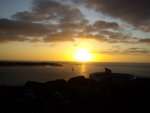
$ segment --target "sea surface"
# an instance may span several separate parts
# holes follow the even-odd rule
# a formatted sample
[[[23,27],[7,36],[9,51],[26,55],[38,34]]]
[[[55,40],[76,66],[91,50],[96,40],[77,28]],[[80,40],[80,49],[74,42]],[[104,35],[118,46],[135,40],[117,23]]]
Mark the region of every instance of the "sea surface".
[[[63,79],[67,80],[72,77],[79,76],[85,76],[87,79],[89,76],[89,74],[96,72],[103,72],[105,67],[112,69],[112,72],[119,73],[126,73],[135,75],[137,77],[146,77],[150,78],[150,63],[79,63],[63,62],[59,62],[64,65],[62,66],[57,66],[59,67],[51,66],[19,66],[21,67],[17,66],[10,67],[12,66],[4,67],[0,67],[0,85],[24,85],[27,81],[31,81],[44,82],[59,79]]]

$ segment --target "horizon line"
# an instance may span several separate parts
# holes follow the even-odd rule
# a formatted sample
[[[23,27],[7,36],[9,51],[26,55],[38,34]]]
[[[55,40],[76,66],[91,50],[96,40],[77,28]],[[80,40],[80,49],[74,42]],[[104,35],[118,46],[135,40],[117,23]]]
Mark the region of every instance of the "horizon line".
[[[108,62],[104,61],[106,62],[100,61],[94,61],[86,62],[72,61],[64,61],[50,60],[23,60],[19,59],[21,60],[0,60],[0,62],[66,62],[79,63],[150,63],[150,62]]]

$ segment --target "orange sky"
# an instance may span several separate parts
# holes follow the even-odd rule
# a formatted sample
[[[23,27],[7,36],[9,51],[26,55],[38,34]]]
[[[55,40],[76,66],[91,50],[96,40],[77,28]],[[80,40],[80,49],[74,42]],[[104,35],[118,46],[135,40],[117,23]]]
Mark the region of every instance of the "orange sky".
[[[83,47],[88,49],[91,55],[92,53],[93,57],[91,61],[96,62],[150,62],[149,55],[141,54],[131,54],[113,53],[105,53],[104,54],[103,49],[110,48],[106,46],[108,45],[106,44],[102,44],[103,46],[99,49],[101,49],[100,51],[96,48],[100,43],[94,40],[93,41],[93,42],[89,40],[85,43],[85,38],[84,41],[77,45],[72,42],[67,42],[51,44],[47,43],[48,44],[42,43],[34,43],[36,44],[26,42],[22,43],[15,42],[2,44],[0,46],[0,59],[3,60],[27,60],[46,61],[77,61],[74,57],[74,55],[77,49],[79,48],[83,48]]]
[[[147,4],[148,0],[137,1],[135,2],[131,0],[111,0],[109,1],[101,0],[38,0],[0,0],[0,60],[33,60],[40,61],[74,61],[81,60],[81,58],[77,58],[78,56],[82,57],[82,61],[89,59],[89,61],[98,62],[150,62],[150,8]],[[82,48],[86,48],[88,52],[83,52],[85,56],[84,56],[78,52]],[[87,58],[91,56],[92,58]]]

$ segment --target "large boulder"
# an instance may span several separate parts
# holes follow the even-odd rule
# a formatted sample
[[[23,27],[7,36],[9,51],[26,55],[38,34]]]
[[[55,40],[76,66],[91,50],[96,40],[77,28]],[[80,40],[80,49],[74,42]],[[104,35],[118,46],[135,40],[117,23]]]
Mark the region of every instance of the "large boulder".
[[[96,72],[94,73],[93,73],[89,75],[89,79],[97,81],[106,82],[111,82],[112,78],[111,74],[108,74],[104,72]]]
[[[85,85],[83,86],[87,85],[88,81],[88,79],[87,79],[83,76],[76,76],[78,77],[73,77],[68,80],[68,84],[75,86],[83,87],[81,86]]]

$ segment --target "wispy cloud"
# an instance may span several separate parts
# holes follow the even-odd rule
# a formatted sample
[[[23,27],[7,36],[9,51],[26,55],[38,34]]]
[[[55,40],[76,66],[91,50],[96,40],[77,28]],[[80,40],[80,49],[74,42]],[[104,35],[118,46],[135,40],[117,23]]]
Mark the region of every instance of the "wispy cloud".
[[[131,48],[123,49],[119,48],[121,49],[118,48],[117,49],[113,49],[107,50],[99,51],[99,53],[104,54],[113,54],[111,55],[116,54],[114,55],[119,54],[129,54],[133,55],[142,54],[140,55],[145,54],[150,54],[150,50],[142,48]]]

